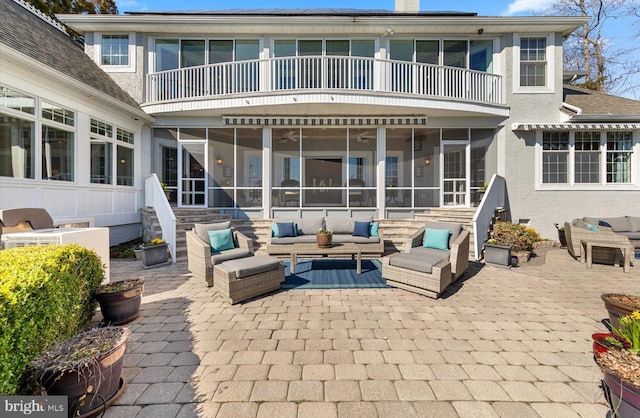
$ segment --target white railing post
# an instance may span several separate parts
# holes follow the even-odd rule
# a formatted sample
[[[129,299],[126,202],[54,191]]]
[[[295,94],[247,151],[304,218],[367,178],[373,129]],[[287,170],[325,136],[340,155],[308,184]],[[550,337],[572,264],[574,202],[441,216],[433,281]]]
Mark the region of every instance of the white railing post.
[[[162,232],[162,238],[169,246],[173,264],[176,264],[176,218],[160,184],[157,174],[153,173],[145,178],[145,205],[155,209]]]

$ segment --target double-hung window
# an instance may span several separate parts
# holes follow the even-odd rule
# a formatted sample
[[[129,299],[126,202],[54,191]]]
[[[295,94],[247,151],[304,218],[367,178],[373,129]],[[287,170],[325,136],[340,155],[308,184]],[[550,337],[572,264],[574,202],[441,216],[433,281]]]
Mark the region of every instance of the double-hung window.
[[[108,72],[131,72],[135,71],[135,46],[134,42],[135,38],[135,33],[119,34],[108,34],[96,33],[95,46],[95,61]]]
[[[520,40],[520,86],[527,87],[543,87],[547,85],[546,81],[547,65],[547,56],[546,52],[547,46],[547,37],[522,37]]]
[[[569,132],[543,132],[543,148],[542,162],[543,166],[542,173],[542,184],[567,184],[569,180],[568,172],[569,152]]]
[[[607,132],[606,139],[606,152],[607,160],[606,183],[631,183],[631,172],[632,150],[633,144],[631,132]]]
[[[42,129],[42,178],[46,180],[63,181],[75,181],[75,165],[74,161],[75,151],[75,135],[73,131],[67,130],[75,125],[75,112],[65,108],[42,101],[41,104],[41,116],[43,120]]]

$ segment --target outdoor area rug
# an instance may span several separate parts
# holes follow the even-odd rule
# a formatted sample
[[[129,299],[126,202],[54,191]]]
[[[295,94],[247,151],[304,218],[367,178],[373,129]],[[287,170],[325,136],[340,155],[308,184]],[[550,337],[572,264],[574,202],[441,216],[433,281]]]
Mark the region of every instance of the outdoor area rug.
[[[388,287],[381,275],[381,263],[377,260],[362,260],[362,271],[359,276],[356,272],[356,260],[327,259],[299,260],[294,276],[290,274],[290,261],[285,259],[285,281],[281,285],[281,289],[337,289],[360,288],[383,288]]]

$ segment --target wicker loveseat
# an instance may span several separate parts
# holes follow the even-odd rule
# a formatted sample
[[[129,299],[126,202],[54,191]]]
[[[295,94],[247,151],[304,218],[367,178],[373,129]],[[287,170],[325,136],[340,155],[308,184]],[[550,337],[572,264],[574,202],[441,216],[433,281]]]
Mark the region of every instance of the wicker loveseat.
[[[405,245],[407,251],[382,258],[382,275],[386,280],[388,285],[436,298],[452,283],[462,276],[469,264],[469,245],[470,235],[468,230],[463,230],[461,224],[433,222],[428,221],[423,228],[414,234]],[[425,248],[425,233],[430,230],[449,230],[448,250],[441,249]]]
[[[626,244],[632,246],[628,236],[619,234],[614,232],[613,228],[600,225],[588,223],[581,219],[576,219],[571,222],[565,222],[565,234],[567,242],[567,248],[571,256],[577,259],[580,259],[580,254],[581,240],[599,241]],[[612,248],[593,247],[593,254],[592,258],[594,263],[613,264],[615,260],[615,251],[620,251]],[[592,229],[597,229],[597,231],[589,229],[587,225],[592,225]]]
[[[227,261],[246,257],[253,256],[253,245],[252,240],[234,229],[233,234],[234,248],[216,253],[212,253],[211,246],[208,236],[208,231],[218,230],[230,228],[230,221],[207,224],[196,224],[192,230],[186,232],[186,241],[188,257],[188,268],[195,278],[201,280],[205,280],[208,286],[214,286],[214,277],[213,273],[214,265]]]
[[[294,245],[300,243],[316,243],[316,232],[323,227],[332,231],[332,243],[353,243],[357,245],[361,252],[362,256],[367,256],[380,257],[384,252],[384,239],[381,231],[378,231],[376,236],[354,236],[355,221],[371,223],[372,218],[351,218],[327,216],[325,217],[310,217],[290,219],[276,219],[273,223],[293,223],[297,228],[297,236],[278,237],[270,235],[267,238],[266,252],[270,255],[289,255]]]

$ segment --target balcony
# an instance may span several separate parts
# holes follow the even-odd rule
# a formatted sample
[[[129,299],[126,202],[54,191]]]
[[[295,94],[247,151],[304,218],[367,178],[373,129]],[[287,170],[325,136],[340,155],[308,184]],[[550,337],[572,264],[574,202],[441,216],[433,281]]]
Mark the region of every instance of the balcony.
[[[285,93],[289,91],[309,91],[372,92],[451,100],[456,100],[498,105],[502,103],[502,76],[477,71],[445,66],[357,57],[331,57],[309,56],[305,57],[289,57],[242,61],[191,67],[164,71],[147,75],[147,104],[156,104],[187,100],[208,99],[238,95],[255,95],[261,93]]]

